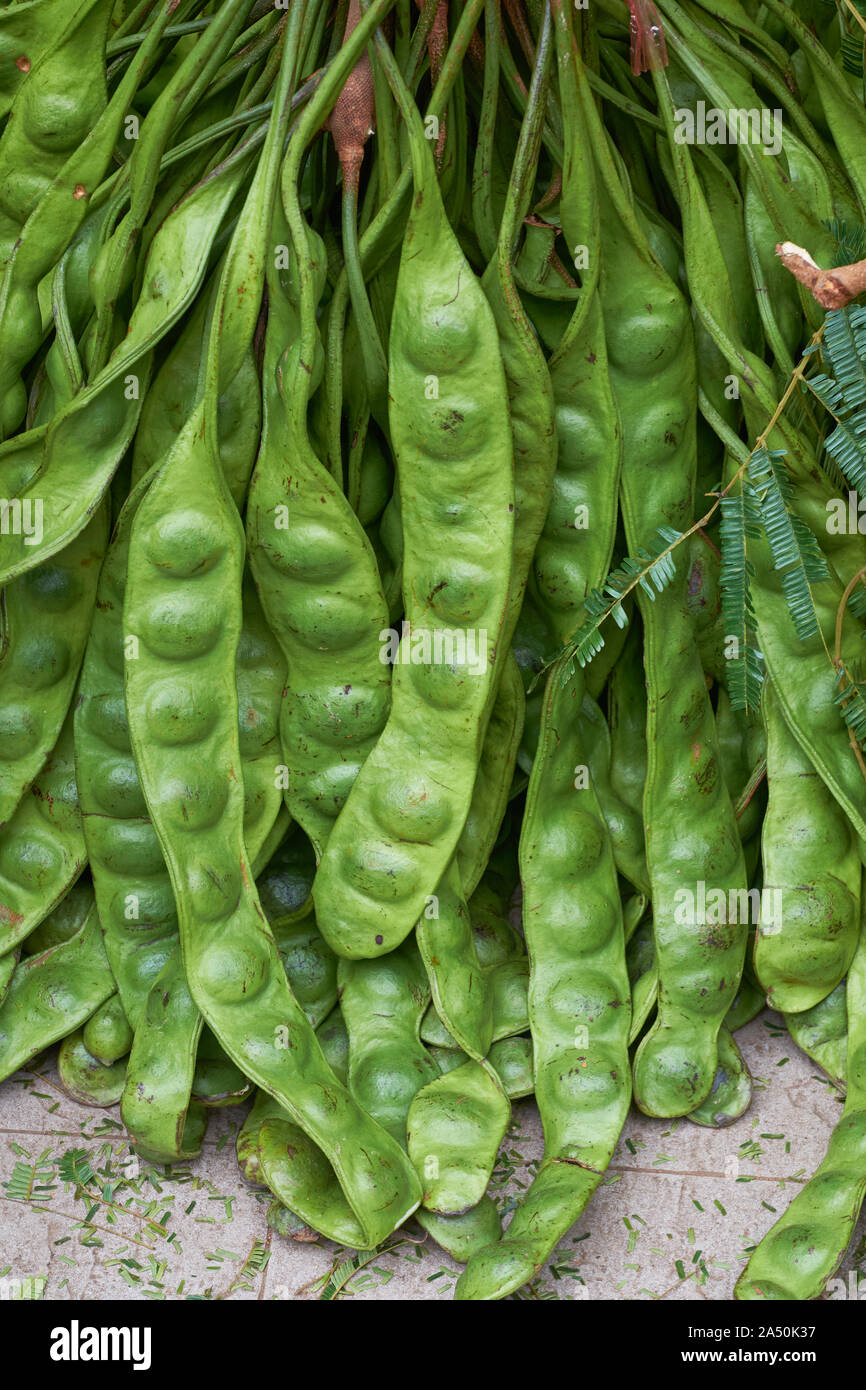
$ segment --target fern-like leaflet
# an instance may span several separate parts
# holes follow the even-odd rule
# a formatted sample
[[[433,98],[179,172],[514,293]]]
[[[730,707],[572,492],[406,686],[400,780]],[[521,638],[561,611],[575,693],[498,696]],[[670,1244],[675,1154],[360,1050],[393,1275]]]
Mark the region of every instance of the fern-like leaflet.
[[[866,495],[866,307],[856,305],[827,314],[823,344],[834,376],[822,373],[807,379],[807,384],[836,422],[836,427],[825,442],[826,451],[839,467],[853,489]]]
[[[812,531],[792,509],[793,488],[783,462],[784,452],[759,446],[750,455],[748,474],[749,483],[754,492],[776,570],[781,573],[783,592],[799,638],[803,640],[818,633],[819,625],[810,586],[830,578],[829,568]]]
[[[743,478],[739,493],[721,498],[721,520],[720,525],[721,565],[720,584],[726,643],[734,638],[735,645],[728,656],[727,681],[732,707],[738,710],[756,709],[759,703],[763,678],[762,655],[757,646],[756,623],[751,596],[751,583],[754,576],[754,568],[748,556],[748,541],[761,535],[759,506],[748,480]]]
[[[572,679],[576,662],[583,668],[603,649],[605,642],[600,630],[603,623],[611,616],[621,629],[628,624],[628,615],[623,605],[624,599],[639,585],[651,600],[667,588],[675,577],[676,569],[671,551],[682,540],[682,533],[668,527],[658,527],[656,539],[638,550],[635,556],[625,558],[617,568],[608,574],[601,589],[592,589],[585,600],[586,618],[567,646],[562,657],[562,678],[564,684]]]

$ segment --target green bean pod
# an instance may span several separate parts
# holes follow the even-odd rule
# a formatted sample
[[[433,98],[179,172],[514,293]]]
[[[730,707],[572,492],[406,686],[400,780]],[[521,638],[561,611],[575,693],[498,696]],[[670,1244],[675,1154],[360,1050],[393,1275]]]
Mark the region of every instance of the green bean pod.
[[[109,1108],[118,1104],[122,1096],[126,1074],[126,1056],[106,1066],[89,1052],[83,1038],[83,1031],[79,1029],[68,1034],[60,1044],[57,1061],[59,1079],[65,1091],[81,1104],[103,1108]]]
[[[320,927],[338,954],[359,959],[392,951],[419,920],[455,849],[468,812],[493,692],[493,664],[506,611],[511,568],[514,496],[507,392],[493,316],[445,216],[424,132],[412,130],[415,196],[400,268],[390,338],[390,423],[400,485],[404,546],[403,585],[407,625],[394,664],[391,713],[382,734],[355,781],[319,867],[315,892]]]
[[[831,1135],[826,1155],[811,1179],[799,1191],[785,1213],[757,1245],[735,1288],[735,1298],[746,1301],[805,1300],[818,1298],[838,1268],[854,1232],[866,1189],[866,992],[866,933],[863,929],[847,980],[848,1046],[846,1068],[847,1091],[843,1112]]]
[[[29,935],[24,943],[23,950],[25,955],[39,955],[69,940],[78,933],[92,905],[93,899],[93,885],[89,873],[87,870],[71,885],[58,903]]]
[[[371,961],[341,960],[338,973],[341,1011],[349,1034],[349,1088],[360,1105],[401,1145],[406,1144],[406,1127],[410,1104],[418,1091],[438,1076],[438,1069],[420,1039],[421,1020],[431,997],[424,969],[414,942],[408,941],[387,956]]]
[[[412,1098],[407,1117],[407,1151],[425,1188],[421,1206],[440,1215],[461,1215],[478,1205],[485,1194],[510,1117],[511,1107],[492,1066],[470,1060],[429,1082]]]
[[[118,995],[114,993],[87,1023],[82,1031],[82,1040],[88,1053],[105,1066],[109,1066],[127,1055],[132,1044],[133,1035]]]
[[[6,648],[0,666],[0,824],[7,827],[18,805],[58,740],[75,689],[93,617],[98,578],[107,543],[108,516],[103,505],[86,528],[63,552],[12,582],[5,589]]]
[[[763,887],[762,902],[773,903],[756,934],[754,960],[755,970],[770,1005],[787,1014],[809,1010],[834,990],[847,973],[859,937],[861,872],[857,841],[849,821],[786,726],[772,682],[766,682],[761,705],[767,733],[767,776],[769,795],[762,831]]]
[[[329,1070],[312,1030],[290,990],[275,941],[267,928],[255,889],[243,837],[243,802],[234,663],[242,622],[243,531],[218,466],[214,416],[198,409],[138,508],[133,525],[124,620],[130,638],[138,638],[138,657],[125,664],[130,736],[145,797],[168,866],[177,905],[184,962],[193,1000],[232,1060],[256,1083],[275,1097],[332,1163],[349,1205],[374,1245],[404,1218],[420,1200],[417,1182],[398,1146],[365,1115]],[[186,621],[176,629],[169,615],[185,612]]]
[[[652,890],[647,869],[644,831],[640,812],[628,802],[621,799],[614,789],[611,776],[612,747],[610,733],[604,714],[597,703],[585,693],[578,718],[582,727],[583,745],[587,753],[587,767],[607,824],[618,872],[641,894],[648,897]]]
[[[438,891],[417,923],[415,938],[426,969],[436,1016],[465,1052],[480,1062],[487,1055],[493,1035],[494,1000],[490,984],[490,973],[482,969],[458,872],[453,861],[438,887]]]
[[[13,949],[34,931],[40,922],[61,902],[84,868],[86,857],[73,759],[72,720],[69,715],[56,747],[13,817],[0,836],[0,957]]]
[[[83,0],[49,44],[30,69],[17,94],[0,142],[0,268],[7,269],[28,218],[66,161],[98,123],[107,102],[105,47],[113,0]],[[26,408],[26,390],[17,376],[20,362],[3,378],[2,435],[6,437],[21,424]],[[18,322],[23,321],[35,348],[42,334],[38,305],[26,299],[16,304]],[[77,82],[74,91],[69,85],[69,70],[76,72]],[[68,189],[68,197],[75,198],[74,190]]]
[[[43,496],[50,496],[40,545],[29,547],[23,535],[5,535],[0,546],[0,583],[4,583],[56,554],[80,533],[104,493],[136,430],[149,378],[152,348],[164,337],[198,293],[206,271],[213,241],[244,174],[244,164],[229,164],[203,181],[164,221],[151,247],[143,289],[124,335],[103,369],[56,414],[44,435],[30,430],[35,439],[27,458],[29,470],[16,463],[12,489],[4,482],[4,497],[18,499],[22,508]],[[0,479],[7,459],[0,454]]]
[[[21,400],[20,372],[39,346],[43,325],[38,309],[37,286],[66,250],[86,215],[91,197],[105,175],[141,78],[158,54],[163,32],[177,6],[172,0],[163,0],[162,7],[104,109],[98,115],[92,104],[98,99],[99,83],[87,70],[95,61],[103,79],[103,54],[111,3],[82,6],[75,29],[68,29],[63,38],[65,60],[76,65],[77,76],[90,103],[92,127],[70,125],[68,109],[60,122],[57,108],[65,93],[41,94],[43,104],[47,96],[53,108],[48,120],[64,131],[64,139],[78,128],[82,140],[42,192],[20,232],[5,263],[0,281],[0,335],[3,345],[0,355],[0,393],[11,404],[12,393]],[[13,112],[12,119],[17,138],[35,116],[33,91],[47,83],[41,63],[32,71],[30,83],[20,99],[27,109]],[[60,55],[57,50],[44,56],[45,66],[55,67]],[[78,71],[77,63],[83,59],[88,68]],[[5,423],[8,431],[12,416],[7,410]],[[0,141],[0,167],[5,161]],[[53,133],[50,145],[55,146],[57,136]]]
[[[486,1249],[501,1236],[501,1223],[498,1209],[489,1197],[485,1196],[479,1203],[461,1215],[443,1215],[429,1211],[421,1206],[415,1214],[415,1219],[455,1261],[466,1264],[475,1254]]]
[[[78,933],[70,940],[22,962],[15,971],[0,1009],[0,1079],[4,1079],[52,1044],[83,1024],[116,990],[104,948],[98,915],[93,905]]]
[[[5,119],[21,85],[57,33],[58,11],[56,0],[29,0],[29,3],[7,8],[0,21],[0,75],[0,119]],[[76,0],[63,0],[65,15],[71,14]]]
[[[802,1012],[785,1015],[785,1021],[791,1036],[799,1048],[815,1061],[837,1088],[844,1092],[846,1084],[848,1033],[848,1021],[846,999],[846,982],[843,981],[825,998],[811,1008]]]
[[[334,823],[387,715],[390,693],[389,667],[380,658],[389,620],[373,550],[354,513],[314,452],[307,432],[306,399],[308,378],[287,271],[269,270],[270,309],[266,340],[263,437],[247,503],[247,529],[251,566],[267,619],[289,666],[287,692],[281,717],[281,739],[287,771],[286,804],[322,856]],[[322,262],[311,261],[305,271],[322,289]],[[290,473],[284,468],[287,450],[293,462]],[[272,253],[278,260],[279,241]]]
[[[710,1091],[716,1072],[718,1031],[739,984],[747,938],[746,923],[708,920],[698,904],[699,892],[727,895],[745,889],[745,865],[730,800],[720,772],[715,724],[685,599],[683,580],[678,577],[652,601],[639,589],[648,695],[647,742],[649,760],[643,806],[659,974],[658,1017],[639,1046],[634,1063],[635,1102],[650,1115],[680,1116],[699,1105]],[[684,299],[651,256],[610,161],[585,81],[580,84],[600,171],[604,210],[608,217],[601,282],[613,386],[620,403],[625,448],[621,498],[630,553],[647,543],[661,516],[668,526],[683,528],[691,517],[696,461],[694,422],[695,373],[691,327]],[[683,890],[692,895],[693,923],[679,895]],[[676,920],[678,907],[687,924]]]
[[[529,788],[520,855],[524,895],[524,923],[531,964],[529,1007],[534,1054],[535,1091],[545,1133],[545,1156],[502,1241],[472,1257],[454,1292],[457,1299],[499,1299],[536,1276],[552,1248],[585,1207],[609,1163],[627,1113],[631,1093],[628,1048],[630,999],[617,877],[606,825],[591,783],[576,782],[574,770],[585,759],[575,709],[584,689],[579,675],[566,684],[561,663],[551,673],[546,692],[540,747]]]
[[[725,1023],[719,1032],[718,1066],[710,1093],[700,1105],[690,1112],[687,1118],[692,1122],[705,1127],[720,1128],[732,1124],[743,1115],[750,1105],[752,1096],[752,1079],[742,1054],[727,1026],[727,1021],[730,1017],[730,1010]]]

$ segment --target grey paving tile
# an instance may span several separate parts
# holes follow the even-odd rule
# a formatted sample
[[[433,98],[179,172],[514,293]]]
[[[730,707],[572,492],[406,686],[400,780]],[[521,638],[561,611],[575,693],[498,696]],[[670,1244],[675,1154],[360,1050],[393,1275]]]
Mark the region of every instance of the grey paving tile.
[[[137,1163],[129,1149],[117,1109],[92,1111],[61,1092],[50,1059],[40,1063],[38,1075],[22,1074],[0,1085],[0,1184],[9,1184],[17,1163],[36,1167],[50,1191],[45,1204],[8,1200],[8,1188],[0,1186],[0,1281],[45,1280],[45,1297],[61,1299],[218,1298],[299,1301],[318,1298],[330,1271],[346,1264],[348,1254],[325,1239],[307,1245],[283,1238],[266,1227],[269,1194],[245,1184],[236,1165],[234,1138],[247,1110],[237,1106],[214,1111],[201,1158],[172,1172]],[[768,1230],[798,1185],[819,1163],[841,1106],[837,1094],[766,1013],[737,1035],[756,1082],[750,1111],[726,1130],[704,1129],[688,1121],[651,1120],[632,1109],[609,1172],[577,1224],[562,1239],[530,1295],[578,1301],[601,1299],[688,1301],[729,1299],[750,1247]],[[343,1296],[367,1300],[448,1300],[460,1267],[431,1242],[380,1253],[352,1276],[344,1270]],[[508,1211],[530,1185],[544,1142],[534,1101],[517,1102],[494,1178],[494,1196]],[[73,1150],[82,1150],[99,1178],[82,1188],[62,1180],[59,1162]],[[866,1245],[865,1219],[843,1264],[843,1276]]]

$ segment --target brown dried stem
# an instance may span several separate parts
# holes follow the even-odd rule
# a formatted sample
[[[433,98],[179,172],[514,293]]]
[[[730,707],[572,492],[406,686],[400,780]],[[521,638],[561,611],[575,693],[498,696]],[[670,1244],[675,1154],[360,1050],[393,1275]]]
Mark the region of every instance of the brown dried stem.
[[[788,241],[776,246],[776,251],[783,264],[798,280],[808,288],[818,303],[827,310],[837,310],[845,307],[866,290],[866,260],[840,267],[824,270],[817,265],[808,251]]]

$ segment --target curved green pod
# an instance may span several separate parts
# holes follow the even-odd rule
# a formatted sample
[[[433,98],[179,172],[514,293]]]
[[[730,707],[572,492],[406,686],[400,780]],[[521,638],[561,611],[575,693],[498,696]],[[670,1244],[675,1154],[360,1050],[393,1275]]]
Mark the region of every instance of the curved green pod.
[[[288,682],[279,724],[286,775],[285,798],[289,811],[309,837],[318,859],[323,855],[335,821],[387,717],[390,700],[390,668],[381,656],[390,621],[372,546],[348,502],[314,451],[307,424],[307,400],[313,384],[305,364],[308,356],[318,371],[321,355],[314,306],[324,287],[321,261],[304,251],[302,261],[290,271],[268,269],[269,314],[265,345],[262,440],[248,495],[246,521],[250,565],[267,619],[287,662]],[[273,242],[291,245],[294,257],[302,257],[300,235],[290,234],[277,208],[274,219]],[[314,339],[302,357],[300,315]],[[287,450],[295,460],[289,481],[283,472]],[[306,299],[299,303],[298,277]]]
[[[317,1035],[325,1057],[337,1077],[344,1085],[348,1083],[349,1061],[349,1040],[348,1031],[339,1005],[337,1005],[317,1029]]]
[[[630,1046],[640,1037],[657,1004],[658,994],[658,971],[654,962],[646,971],[636,977],[632,984],[631,996],[632,1014],[628,1040]]]
[[[19,478],[13,494],[24,507],[50,491],[54,502],[46,514],[40,545],[28,548],[22,536],[8,535],[0,552],[0,583],[4,583],[48,560],[70,545],[85,527],[109,485],[135,433],[152,365],[152,351],[192,301],[202,282],[213,242],[239,185],[243,171],[233,165],[203,181],[163,223],[150,251],[147,275],[127,331],[104,368],[57,412],[41,438],[34,469]]]
[[[71,714],[65,722],[57,745],[8,824],[0,834],[0,954],[4,954],[29,937],[49,914],[62,903],[84,868],[86,856],[74,767],[72,719]]]
[[[316,1029],[329,1016],[338,1000],[338,961],[318,929],[314,916],[309,915],[297,922],[275,921],[271,924],[274,936],[292,992],[305,1013],[311,1025]]]
[[[180,959],[175,902],[167,867],[145,801],[131,743],[123,687],[124,635],[122,621],[131,529],[136,510],[152,479],[150,474],[134,488],[120,516],[99,587],[97,612],[84,666],[76,724],[76,757],[84,811],[84,825],[97,897],[106,927],[106,947],[117,982],[121,1001],[135,1033],[122,1103],[123,1119],[141,1152],[157,1162],[172,1162],[195,1156],[207,1123],[199,1105],[189,1108],[201,1019],[190,998]],[[236,674],[239,749],[243,772],[245,846],[250,857],[257,857],[274,832],[281,837],[286,823],[280,818],[281,796],[274,779],[278,720],[284,669],[278,646],[266,628],[254,587],[247,581],[243,591],[243,624],[238,644]],[[224,1057],[212,1059],[221,1075],[199,1081],[209,1098],[246,1094],[250,1085]]]
[[[245,843],[250,860],[255,861],[276,822],[282,806],[282,794],[274,771],[280,762],[279,724],[286,670],[280,648],[265,620],[256,588],[249,573],[245,573],[243,592],[243,622],[235,662],[239,729],[239,749],[243,766]]]
[[[171,955],[177,940],[177,917],[173,893],[159,842],[148,813],[132,749],[124,692],[124,640],[123,605],[127,580],[130,535],[135,512],[150,483],[147,477],[131,491],[117,521],[100,578],[92,627],[84,662],[75,713],[75,760],[84,836],[107,952],[123,1006],[133,1030],[137,1028],[151,987]]]
[[[409,1155],[421,1179],[424,1191],[422,1206],[441,1215],[460,1215],[477,1205],[485,1194],[510,1116],[510,1105],[492,1066],[468,1060],[463,1065],[436,1078],[417,1092],[410,1105],[407,1120],[407,1143]]]
[[[257,880],[261,903],[269,920],[277,932],[284,926],[302,920],[313,911],[312,886],[315,873],[315,855],[311,844],[300,827],[293,827],[285,836]]]
[[[459,1215],[443,1215],[420,1207],[414,1217],[422,1227],[455,1261],[465,1264],[475,1255],[500,1239],[502,1232],[500,1215],[496,1206],[489,1196],[485,1196],[471,1209]]]
[[[461,892],[457,855],[448,867],[435,895],[416,925],[415,939],[426,969],[432,995],[431,1007],[435,1012],[436,1018],[465,1052],[479,1061],[487,1054],[493,1037],[494,1003],[490,971],[482,970],[468,907]]]
[[[53,910],[41,921],[39,925],[26,939],[23,947],[25,955],[38,955],[71,939],[80,929],[93,904],[93,886],[89,873],[85,873],[75,882]]]
[[[81,1025],[114,993],[116,988],[104,949],[98,915],[93,905],[79,931],[73,938],[39,955],[27,958],[15,971],[0,1009],[0,1079],[5,1079],[31,1058]]]
[[[405,1145],[407,1118],[411,1103],[419,1090],[438,1076],[438,1068],[421,1041],[419,1027],[430,997],[425,971],[415,943],[411,939],[386,956],[370,960],[340,960],[338,975],[341,1013],[349,1035],[349,1089],[361,1106],[399,1143]]]
[[[416,925],[454,853],[469,809],[493,693],[493,665],[507,608],[514,532],[514,491],[507,391],[493,314],[448,222],[437,185],[432,155],[416,112],[410,125],[415,191],[398,279],[389,344],[391,431],[399,478],[404,542],[403,583],[407,628],[395,657],[389,720],[353,785],[320,863],[315,892],[320,927],[337,953],[358,958],[392,951]],[[440,498],[465,495],[473,502],[446,512]]]
[[[513,1036],[496,1041],[492,1044],[487,1060],[496,1073],[509,1100],[519,1099],[532,1094],[535,1088],[533,1052],[531,1036]]]
[[[102,505],[80,535],[54,559],[43,562],[5,587],[5,638],[0,665],[0,827],[8,828],[17,807],[58,741],[69,710],[90,631],[99,576],[107,542],[108,510]]]
[[[25,179],[32,197],[41,182],[41,195],[27,202],[30,210],[4,266],[0,288],[0,337],[4,346],[0,361],[0,395],[7,399],[6,430],[17,412],[9,408],[16,397],[20,419],[24,414],[20,373],[38,348],[43,332],[43,314],[36,312],[40,304],[40,285],[74,239],[92,204],[92,196],[108,170],[142,78],[157,57],[167,23],[182,16],[173,0],[162,0],[161,7],[109,97],[105,89],[105,39],[112,8],[110,0],[97,0],[97,5],[78,5],[74,24],[61,34],[59,49],[54,45],[30,71],[30,79],[11,117],[13,145],[27,128],[29,116],[38,152],[31,150]],[[90,119],[81,125],[70,113],[64,70],[74,69],[82,88],[81,105],[89,107]],[[45,124],[58,123],[52,137],[46,140]],[[55,160],[64,148],[68,155],[58,169]],[[13,70],[27,58],[19,50]],[[30,5],[30,11],[44,12],[44,5]],[[0,146],[0,165],[9,153]],[[43,164],[37,176],[34,162]]]
[[[744,976],[737,994],[725,1018],[726,1027],[732,1032],[737,1031],[760,1014],[766,1003],[765,997],[761,990]]]
[[[644,663],[648,693],[647,738],[648,763],[643,809],[659,978],[657,1018],[641,1041],[634,1059],[634,1100],[646,1114],[670,1117],[686,1114],[707,1096],[715,1079],[719,1030],[739,983],[748,937],[745,923],[710,922],[698,906],[700,895],[745,890],[745,864],[730,798],[720,770],[717,735],[691,619],[686,610],[684,581],[678,576],[653,598],[637,588],[644,633]],[[697,461],[695,426],[697,386],[692,326],[688,304],[653,256],[621,184],[577,55],[580,98],[600,176],[601,214],[606,226],[599,285],[603,306],[612,385],[619,404],[624,436],[624,459],[620,494],[629,554],[654,543],[657,525],[684,530],[691,520]]]
[[[771,1007],[790,1014],[810,1009],[834,990],[846,974],[858,940],[860,916],[861,868],[857,837],[839,805],[788,728],[771,682],[764,685],[762,706],[767,733],[768,802],[762,830],[764,900],[776,901],[778,909],[757,929],[753,966]]]
[[[303,1220],[329,1238],[343,1245],[357,1249],[371,1248],[367,1234],[347,1203],[332,1165],[304,1131],[290,1121],[283,1110],[276,1107],[262,1120],[258,1135],[258,1164],[261,1177],[282,1204],[294,1213],[299,1209],[303,1212]]]
[[[141,660],[127,662],[127,701],[131,737],[144,792],[169,870],[177,903],[184,962],[192,999],[230,1057],[251,1080],[280,1100],[291,1122],[302,1126],[313,1144],[323,1148],[347,1197],[347,1207],[374,1245],[414,1209],[420,1196],[417,1182],[398,1146],[361,1111],[327,1066],[314,1033],[288,985],[279,952],[257,898],[243,838],[243,788],[231,770],[239,764],[234,659],[241,625],[242,531],[218,468],[205,417],[197,412],[141,504],[133,526],[125,614],[126,629],[140,639]],[[193,614],[197,641],[162,630],[162,614],[179,604]],[[179,747],[174,730],[181,727],[184,740]]]
[[[719,1051],[716,1075],[710,1092],[702,1104],[690,1112],[687,1118],[694,1123],[707,1127],[720,1128],[732,1124],[744,1114],[750,1105],[752,1096],[752,1082],[750,1073],[741,1052],[727,1026],[723,1026],[719,1033]]]
[[[641,815],[647,771],[647,695],[643,662],[642,630],[639,615],[635,614],[630,623],[626,643],[620,658],[611,673],[608,685],[607,710],[611,752],[609,773],[611,787],[619,799]]]
[[[0,117],[6,116],[21,85],[57,32],[58,21],[56,0],[28,0],[28,2],[12,7],[7,6],[0,25],[0,54],[3,60],[0,66]],[[74,0],[65,0],[65,7],[68,13],[72,11]],[[23,58],[24,62],[15,61]]]
[[[114,994],[108,999],[85,1025],[82,1031],[82,1042],[89,1054],[104,1066],[109,1067],[128,1054],[132,1043],[133,1035],[118,994]]]
[[[491,1043],[526,1032],[529,1026],[527,999],[530,973],[529,960],[522,954],[502,961],[485,969],[492,1005],[492,1024]],[[457,1041],[437,1013],[434,1001],[427,1009],[421,1027],[422,1042],[452,1048]]]
[[[848,1019],[846,999],[847,985],[844,980],[824,999],[810,1009],[799,1013],[786,1015],[785,1021],[791,1036],[799,1048],[815,1061],[837,1087],[844,1092],[846,1084],[848,1033]]]
[[[618,882],[607,828],[591,782],[576,779],[573,770],[584,762],[579,720],[572,717],[584,694],[580,677],[565,680],[561,662],[553,670],[547,684],[539,752],[530,782],[520,852],[524,897],[524,922],[531,965],[529,1011],[534,1053],[535,1091],[545,1135],[545,1151],[537,1176],[522,1200],[502,1241],[472,1257],[454,1292],[458,1299],[485,1300],[503,1297],[536,1276],[552,1248],[585,1207],[612,1156],[628,1110],[631,1092],[628,1050],[630,999]]]
[[[642,812],[618,796],[611,781],[611,739],[606,719],[597,702],[585,693],[579,716],[583,729],[583,745],[586,750],[587,766],[608,827],[618,872],[644,897],[649,897],[651,889],[647,866]]]
[[[505,1094],[510,1101],[531,1095],[534,1091],[534,1079],[532,1041],[529,1036],[517,1036],[503,1039],[492,1044],[486,1060],[495,1072]],[[427,1047],[443,1076],[464,1065],[468,1059],[464,1051],[454,1046],[443,1046],[436,1044]]]
[[[59,1048],[57,1062],[59,1077],[64,1090],[81,1104],[103,1108],[108,1108],[118,1104],[124,1089],[126,1074],[126,1056],[122,1057],[107,1065],[102,1063],[88,1051],[83,1038],[82,1030],[76,1030],[65,1037]]]
[[[240,1104],[251,1096],[254,1087],[239,1068],[226,1055],[208,1027],[204,1026],[199,1037],[194,1071],[190,1090],[193,1103],[213,1107],[220,1107]]]
[[[126,1082],[121,1101],[121,1116],[141,1155],[155,1162],[178,1162],[198,1155],[207,1125],[207,1113],[204,1107],[191,1099],[202,1020],[188,988],[179,945],[175,945],[147,994],[140,1010],[126,1072]]]
[[[22,423],[28,398],[19,372],[39,346],[42,325],[32,286],[9,286],[16,251],[23,246],[22,260],[30,248],[26,232],[28,218],[44,199],[50,198],[53,183],[72,154],[76,153],[104,114],[108,97],[105,57],[105,46],[112,7],[111,0],[84,0],[72,11],[56,13],[50,40],[34,57],[24,56],[28,76],[18,89],[0,144],[0,271],[4,272],[0,310],[13,310],[3,324],[4,352],[0,367],[0,390],[2,394],[2,436],[7,437]],[[61,209],[59,205],[37,241],[46,241]],[[69,90],[68,73],[74,70],[82,82],[75,95]],[[97,182],[105,168],[100,160],[94,175]],[[111,140],[105,156],[106,164],[114,145]],[[78,211],[73,210],[65,219],[70,224]],[[73,186],[66,182],[67,197],[71,197]]]
[[[746,1301],[806,1300],[818,1298],[839,1266],[851,1241],[866,1191],[866,929],[861,928],[860,940],[847,978],[846,1001],[849,1024],[846,1070],[846,1098],[842,1116],[833,1130],[825,1157],[811,1179],[799,1190],[785,1213],[759,1242],[735,1287],[735,1298]]]

